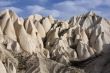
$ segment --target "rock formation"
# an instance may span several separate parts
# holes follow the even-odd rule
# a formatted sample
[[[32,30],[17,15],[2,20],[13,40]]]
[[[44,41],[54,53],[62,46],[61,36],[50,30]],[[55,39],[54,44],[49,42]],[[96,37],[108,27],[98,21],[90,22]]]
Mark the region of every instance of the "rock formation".
[[[58,20],[53,18],[52,16],[44,17],[40,15],[32,15],[25,19],[16,15],[12,10],[7,10],[0,12],[0,67],[0,73],[110,73],[110,68],[109,70],[110,65],[109,60],[110,62],[110,56],[109,58],[110,50],[109,52],[110,46],[110,38],[109,40],[110,32],[110,21],[97,15],[93,12],[89,12],[85,14],[79,16],[73,17],[67,22],[67,21]]]

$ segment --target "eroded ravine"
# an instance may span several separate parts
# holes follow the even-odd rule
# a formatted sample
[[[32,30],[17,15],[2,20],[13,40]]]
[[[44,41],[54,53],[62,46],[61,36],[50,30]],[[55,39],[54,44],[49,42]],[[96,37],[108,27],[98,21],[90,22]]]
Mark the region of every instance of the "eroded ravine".
[[[97,15],[93,12],[89,12],[81,16],[74,17],[69,20],[69,22],[54,19],[52,16],[44,17],[40,15],[32,15],[25,19],[22,18],[16,15],[13,11],[9,10],[5,10],[0,13],[0,64],[1,68],[0,69],[0,73],[109,73],[109,59],[110,61],[109,55],[110,41],[109,37],[110,33],[110,22],[104,18],[101,17]],[[105,66],[105,68],[102,67]]]

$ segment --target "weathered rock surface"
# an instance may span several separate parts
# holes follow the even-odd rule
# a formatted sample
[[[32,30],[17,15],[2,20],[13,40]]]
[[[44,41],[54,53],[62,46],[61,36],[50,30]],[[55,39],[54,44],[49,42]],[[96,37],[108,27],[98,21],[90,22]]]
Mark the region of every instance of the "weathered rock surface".
[[[110,50],[110,38],[109,40],[110,32],[110,23],[108,20],[97,15],[93,12],[89,12],[80,16],[74,17],[71,18],[68,22],[54,19],[52,16],[44,17],[43,17],[39,15],[33,15],[29,16],[26,20],[16,15],[13,11],[9,10],[5,10],[0,13],[0,73],[110,73],[110,68],[109,70],[110,64],[110,56],[109,58]]]

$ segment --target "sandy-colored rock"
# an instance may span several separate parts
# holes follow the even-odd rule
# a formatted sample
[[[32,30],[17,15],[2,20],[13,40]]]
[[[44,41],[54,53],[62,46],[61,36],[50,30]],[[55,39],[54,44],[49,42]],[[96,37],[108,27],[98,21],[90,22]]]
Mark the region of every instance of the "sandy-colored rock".
[[[8,36],[10,38],[14,40],[16,40],[16,36],[14,28],[13,23],[11,19],[10,18],[7,22],[7,23],[3,32],[4,32],[4,34]]]
[[[54,24],[54,20],[55,20],[50,14],[48,17],[49,21],[50,19],[51,24]]]
[[[41,23],[40,22],[36,22],[35,25],[36,29],[37,28],[39,35],[40,33],[41,38],[45,38],[46,34],[46,33]]]
[[[0,73],[7,73],[5,67],[0,59]]]
[[[51,23],[48,18],[44,18],[42,21],[42,24],[46,33],[50,30],[51,26]]]
[[[59,20],[54,19],[52,16],[44,17],[40,15],[34,14],[36,15],[30,15],[28,18],[24,19],[23,18],[16,15],[16,13],[11,10],[6,10],[2,12],[0,12],[0,64],[1,68],[0,69],[0,73],[109,73],[109,65],[110,57],[109,59],[110,49],[110,38],[109,40],[110,34],[110,21],[97,15],[93,12],[89,12],[85,14],[79,16],[75,16],[71,18],[71,19],[67,21]]]
[[[3,32],[4,29],[6,25],[9,18],[10,18],[9,11],[7,10],[5,11],[4,11],[0,14],[1,16],[0,23],[2,24],[0,24],[2,32]]]

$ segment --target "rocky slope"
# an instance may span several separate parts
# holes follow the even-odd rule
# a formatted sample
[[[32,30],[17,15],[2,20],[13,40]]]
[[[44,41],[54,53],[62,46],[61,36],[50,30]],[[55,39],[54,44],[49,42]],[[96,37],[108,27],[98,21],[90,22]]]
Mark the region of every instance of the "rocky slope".
[[[17,14],[10,10],[7,10],[0,12],[0,67],[0,73],[110,73],[110,68],[109,70],[110,64],[110,56],[109,58],[110,50],[110,38],[109,40],[110,32],[110,22],[104,18],[101,17],[97,15],[93,12],[89,12],[80,16],[74,17],[72,18],[68,21],[63,21],[54,19],[52,16],[44,17],[40,15],[32,15],[25,19],[16,15]]]

